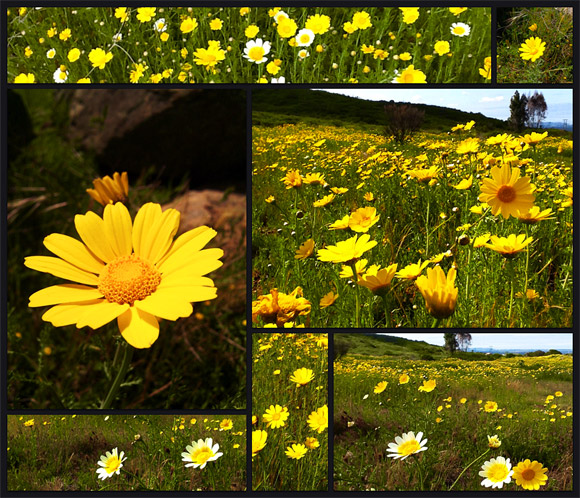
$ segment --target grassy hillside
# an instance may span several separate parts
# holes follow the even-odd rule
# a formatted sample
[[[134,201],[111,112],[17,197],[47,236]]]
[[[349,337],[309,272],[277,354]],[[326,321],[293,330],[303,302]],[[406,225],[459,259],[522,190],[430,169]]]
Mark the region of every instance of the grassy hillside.
[[[354,356],[393,356],[415,360],[434,360],[448,357],[449,353],[441,346],[432,345],[422,341],[416,341],[398,337],[380,334],[351,333],[353,334],[338,334],[334,336],[335,356],[347,355]],[[503,356],[499,354],[492,354],[458,351],[453,356],[465,360],[493,360]]]
[[[364,127],[381,127],[385,125],[384,102],[364,100],[347,96],[319,91],[296,89],[276,89],[270,90],[257,90],[252,93],[253,115],[253,125],[274,126],[286,123],[293,123],[304,121],[314,124],[341,126],[347,123],[360,125]],[[477,130],[482,133],[492,133],[496,134],[500,131],[509,129],[506,122],[487,117],[480,113],[472,113],[448,108],[422,104],[412,105],[426,112],[422,131],[447,131],[458,123],[463,123],[473,120],[477,122]]]

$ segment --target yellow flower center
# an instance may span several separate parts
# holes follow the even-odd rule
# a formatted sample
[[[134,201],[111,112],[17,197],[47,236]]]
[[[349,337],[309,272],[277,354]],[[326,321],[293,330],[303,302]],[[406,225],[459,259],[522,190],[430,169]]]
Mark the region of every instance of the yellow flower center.
[[[278,412],[275,412],[271,417],[272,421],[276,421],[280,420],[281,416],[282,415]]]
[[[500,482],[506,479],[509,473],[506,465],[501,463],[497,463],[488,468],[488,478],[493,482]]]
[[[161,276],[155,267],[135,254],[128,256],[122,256],[107,264],[107,265],[99,277],[98,289],[109,302],[115,302],[119,304],[123,304],[127,303],[133,305],[135,301],[142,300],[153,293],[161,281]]]
[[[106,461],[105,470],[110,474],[118,470],[121,463],[120,459],[118,457],[112,456]]]
[[[533,469],[529,468],[526,468],[521,474],[521,476],[524,480],[529,481],[534,479],[535,477],[535,472]]]
[[[418,441],[414,439],[403,443],[399,445],[398,449],[398,453],[402,455],[410,455],[414,453],[420,449],[420,445]]]
[[[310,39],[309,35],[305,34],[303,34],[300,39],[300,42],[303,43],[308,43]]]
[[[454,28],[454,34],[459,35],[461,35],[465,33],[465,29],[462,27],[459,26]]]
[[[516,197],[516,190],[512,186],[506,185],[502,185],[497,193],[497,197],[501,202],[506,203],[510,203],[514,201]]]
[[[197,450],[193,453],[192,457],[192,461],[197,464],[201,464],[205,463],[208,459],[214,455],[210,448],[208,447],[204,447],[202,448]]]
[[[258,61],[262,60],[262,59],[264,55],[264,50],[263,48],[259,46],[254,46],[256,47],[253,47],[249,50],[248,55],[252,60]]]

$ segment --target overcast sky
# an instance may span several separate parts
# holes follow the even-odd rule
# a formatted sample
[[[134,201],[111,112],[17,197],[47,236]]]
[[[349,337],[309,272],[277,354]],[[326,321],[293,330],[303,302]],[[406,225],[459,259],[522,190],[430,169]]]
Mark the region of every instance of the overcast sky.
[[[402,102],[428,104],[452,108],[468,112],[480,112],[486,116],[503,120],[509,118],[509,102],[516,89],[500,89],[496,88],[484,89],[417,89],[395,88],[391,89],[325,89],[325,91],[347,95],[369,100],[392,100]],[[541,89],[548,106],[546,121],[550,122],[561,122],[566,118],[569,125],[572,124],[572,89]],[[517,89],[521,93],[529,95],[534,93],[534,88]]]
[[[572,333],[515,333],[505,332],[503,333],[472,333],[472,339],[471,348],[517,349],[569,349],[573,348]],[[440,345],[444,344],[443,332],[438,333],[388,333],[387,335],[402,337],[407,339],[423,341],[431,344]]]

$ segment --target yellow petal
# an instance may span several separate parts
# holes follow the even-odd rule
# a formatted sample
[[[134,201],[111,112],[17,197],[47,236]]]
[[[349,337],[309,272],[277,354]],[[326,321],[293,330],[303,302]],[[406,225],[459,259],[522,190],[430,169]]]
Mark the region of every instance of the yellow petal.
[[[167,277],[163,277],[160,284],[158,285],[157,289],[166,289],[176,287],[201,286],[207,286],[211,287],[215,285],[211,278],[201,276],[193,277],[188,275],[184,275],[179,272],[175,272]]]
[[[25,258],[25,266],[34,270],[52,274],[53,275],[70,281],[92,285],[97,285],[98,279],[96,275],[84,271],[69,263],[58,258],[45,256],[31,256]]]
[[[174,209],[168,209],[162,213],[161,217],[157,218],[156,222],[145,231],[142,236],[140,252],[138,255],[154,264],[163,257],[170,247],[179,226],[180,218],[180,213]]]
[[[112,303],[105,300],[102,300],[97,304],[85,308],[77,321],[77,328],[88,326],[93,329],[96,329],[115,319],[123,313],[129,308],[129,304],[124,304]]]
[[[189,302],[200,302],[217,298],[217,288],[213,286],[202,286],[188,285],[186,286],[173,286],[169,288],[160,289],[159,286],[154,294],[159,294],[159,299],[185,300]]]
[[[200,235],[201,233],[211,229],[206,226],[201,226],[194,229],[190,230],[186,232],[181,235],[174,241],[169,250],[158,263],[157,266],[160,266],[167,259],[173,254],[187,243]]]
[[[172,250],[171,253],[158,267],[162,272],[170,272],[179,266],[188,261],[208,243],[217,233],[216,231],[208,227],[203,226],[195,229],[195,237],[192,238],[186,243],[177,249]]]
[[[52,305],[64,303],[72,303],[97,299],[103,297],[100,291],[93,287],[74,284],[61,284],[43,289],[31,295],[29,305],[31,307],[35,307]]]
[[[144,241],[146,237],[147,231],[151,226],[155,225],[157,221],[162,215],[161,207],[159,204],[151,203],[147,203],[140,208],[135,218],[133,226],[132,237],[133,247],[136,254],[140,256],[146,252]]]
[[[74,220],[76,229],[83,241],[92,252],[103,261],[107,263],[115,259],[115,252],[111,246],[105,231],[104,222],[99,216],[92,212],[87,212],[86,215],[76,215]]]
[[[47,249],[64,260],[86,271],[99,274],[104,267],[104,263],[100,260],[92,253],[88,249],[83,243],[71,237],[62,234],[54,233],[44,238],[44,244]]]
[[[148,348],[155,342],[159,334],[159,326],[156,317],[148,313],[141,311],[134,307],[131,307],[117,318],[118,325],[123,338],[132,346],[139,349]]]
[[[60,304],[51,308],[42,315],[42,319],[51,323],[56,327],[58,327],[75,324],[77,323],[79,317],[84,311],[88,307],[100,304],[103,300],[99,299],[100,300],[93,300],[70,304]]]
[[[135,302],[134,306],[140,310],[148,313],[160,318],[171,320],[177,320],[178,318],[190,316],[193,311],[193,309],[190,303],[177,293],[171,293],[166,291],[162,293],[155,293],[148,296],[144,300]]]
[[[204,250],[191,254],[184,252],[178,251],[169,258],[158,268],[161,272],[164,278],[174,272],[182,272],[183,274],[201,276],[206,274],[222,266],[223,262],[218,259],[223,256],[223,249],[213,248]]]
[[[129,256],[132,252],[132,221],[128,210],[121,202],[114,204],[110,204],[105,207],[103,216],[104,222],[104,230],[110,245],[117,256]]]

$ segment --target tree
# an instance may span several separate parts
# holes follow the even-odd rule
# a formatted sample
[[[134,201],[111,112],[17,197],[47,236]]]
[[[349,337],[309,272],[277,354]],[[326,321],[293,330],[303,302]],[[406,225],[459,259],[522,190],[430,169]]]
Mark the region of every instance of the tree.
[[[510,117],[508,118],[508,122],[513,129],[518,132],[523,130],[528,120],[528,97],[522,93],[521,97],[517,89],[510,101]]]
[[[425,112],[407,104],[397,104],[392,101],[384,106],[384,111],[387,118],[387,123],[385,131],[387,136],[394,136],[395,140],[402,143],[411,137],[414,132],[418,131],[423,123]]]
[[[529,126],[535,128],[541,128],[541,122],[546,118],[546,114],[548,107],[544,97],[542,93],[540,93],[536,90],[533,95],[532,95],[527,98],[527,109],[528,117],[527,121]]]
[[[472,338],[472,337],[470,333],[460,332],[457,333],[456,334],[456,339],[461,350],[466,351],[470,344],[471,344]]]
[[[444,333],[445,348],[449,351],[452,356],[458,348],[458,344],[456,336],[456,333]]]

